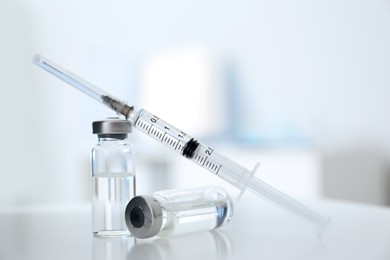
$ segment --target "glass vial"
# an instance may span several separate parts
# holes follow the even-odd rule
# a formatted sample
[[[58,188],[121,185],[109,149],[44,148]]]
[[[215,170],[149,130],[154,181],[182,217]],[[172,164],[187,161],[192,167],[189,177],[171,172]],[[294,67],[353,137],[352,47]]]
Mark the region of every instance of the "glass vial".
[[[92,231],[95,236],[117,236],[130,235],[126,225],[124,215],[126,205],[135,195],[135,177],[134,150],[133,145],[129,143],[127,138],[132,129],[129,121],[116,118],[112,118],[102,121],[95,121],[92,125],[93,131],[98,137],[98,142],[91,152],[92,177],[93,181],[92,216]]]
[[[170,190],[157,192],[152,195],[135,196],[128,204],[126,208],[125,217],[127,226],[132,234],[138,238],[147,238],[155,236],[163,237],[167,236],[217,228],[227,223],[231,220],[233,212],[233,202],[224,189],[216,187],[205,187],[207,188],[185,189]]]

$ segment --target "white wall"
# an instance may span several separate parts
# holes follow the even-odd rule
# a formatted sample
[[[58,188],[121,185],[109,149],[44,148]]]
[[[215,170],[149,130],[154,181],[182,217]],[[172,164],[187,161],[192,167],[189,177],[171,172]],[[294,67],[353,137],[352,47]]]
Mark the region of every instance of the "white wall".
[[[88,183],[88,153],[95,140],[91,133],[91,121],[113,115],[107,109],[32,65],[31,60],[34,53],[38,52],[112,93],[140,107],[140,69],[148,56],[189,46],[205,46],[221,53],[228,68],[229,89],[234,91],[230,98],[230,126],[236,140],[261,146],[310,146],[335,149],[362,144],[372,146],[388,156],[390,149],[390,121],[387,114],[389,110],[390,85],[390,5],[386,0],[366,1],[247,1],[243,3],[235,1],[97,1],[1,0],[0,5],[0,86],[3,94],[0,111],[2,120],[0,133],[3,137],[1,153],[0,205],[39,203],[71,202],[86,200]],[[192,114],[197,108],[188,108]]]

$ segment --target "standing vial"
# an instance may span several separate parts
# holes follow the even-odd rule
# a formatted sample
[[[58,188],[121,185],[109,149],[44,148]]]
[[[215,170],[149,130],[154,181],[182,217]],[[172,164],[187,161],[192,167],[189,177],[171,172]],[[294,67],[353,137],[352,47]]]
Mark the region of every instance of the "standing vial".
[[[216,187],[208,187],[204,188],[186,189],[169,190],[157,192],[152,195],[135,196],[127,205],[125,215],[126,223],[132,235],[138,238],[147,238],[157,236],[162,237],[198,231],[215,229],[227,223],[231,220],[233,212],[232,200],[224,189]]]
[[[117,236],[130,235],[126,225],[124,216],[126,205],[135,195],[135,176],[134,153],[133,145],[129,143],[127,138],[132,129],[129,121],[116,118],[110,118],[103,121],[95,121],[92,125],[93,131],[98,137],[98,142],[91,152],[92,175],[93,183],[92,214],[92,231],[95,236]]]

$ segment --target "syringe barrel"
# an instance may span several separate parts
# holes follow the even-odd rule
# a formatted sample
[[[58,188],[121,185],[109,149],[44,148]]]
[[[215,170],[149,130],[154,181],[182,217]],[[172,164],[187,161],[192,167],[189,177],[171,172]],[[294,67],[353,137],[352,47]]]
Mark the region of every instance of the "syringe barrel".
[[[162,143],[172,150],[178,153],[225,180],[234,186],[241,190],[244,188],[244,183],[247,178],[249,178],[251,172],[240,165],[234,162],[226,157],[215,152],[214,149],[196,140],[190,136],[156,116],[143,109],[142,108],[139,112],[133,111],[130,115],[128,119],[132,122],[133,126],[157,141]]]

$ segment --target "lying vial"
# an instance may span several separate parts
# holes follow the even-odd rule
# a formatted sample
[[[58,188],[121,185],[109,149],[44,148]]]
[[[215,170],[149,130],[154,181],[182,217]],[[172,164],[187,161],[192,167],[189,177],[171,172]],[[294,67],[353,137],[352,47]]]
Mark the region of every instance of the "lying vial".
[[[112,118],[107,120],[93,122],[92,126],[94,134],[98,134],[98,144],[92,149],[91,156],[93,186],[92,211],[92,231],[95,236],[118,236],[129,235],[124,218],[126,205],[135,195],[135,179],[134,150],[133,145],[129,143],[127,138],[132,129],[129,121],[116,118]]]
[[[185,189],[169,190],[157,192],[152,195],[135,196],[127,205],[125,215],[126,224],[132,235],[138,238],[147,238],[157,236],[162,237],[198,231],[215,229],[227,223],[231,220],[233,212],[233,203],[226,191],[221,188],[215,187],[205,187],[207,188]]]

